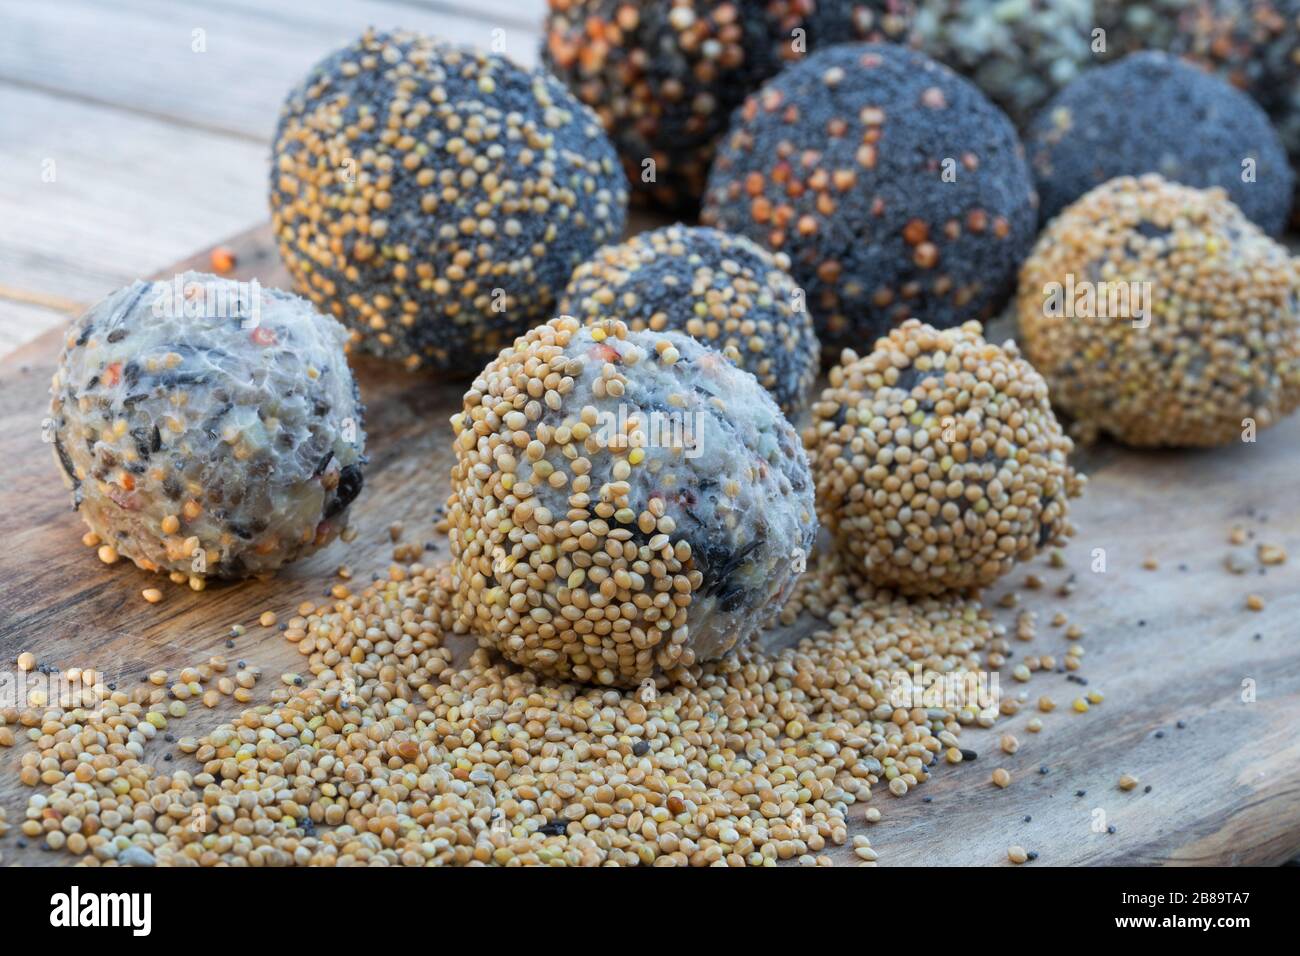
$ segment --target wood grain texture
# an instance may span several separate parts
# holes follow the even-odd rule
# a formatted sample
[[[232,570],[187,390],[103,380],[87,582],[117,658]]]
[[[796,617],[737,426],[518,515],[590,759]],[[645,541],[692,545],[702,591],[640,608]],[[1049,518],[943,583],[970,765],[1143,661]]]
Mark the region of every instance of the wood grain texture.
[[[183,0],[116,0],[110,6],[96,0],[63,0],[42,4],[0,0],[0,15],[8,26],[0,37],[0,80],[107,106],[184,127],[268,144],[284,97],[312,65],[371,26],[380,29],[405,28],[430,33],[459,44],[490,48],[497,28],[507,55],[526,66],[536,63],[542,3],[520,3],[511,18],[487,5],[471,18],[447,6],[373,0],[320,3],[316,0],[230,0],[218,3]],[[201,31],[202,51],[195,50],[195,31]],[[53,21],[53,8],[63,14]]]
[[[1061,675],[1038,673],[1024,686],[1001,674],[1003,695],[1028,694],[1029,706],[991,731],[967,730],[962,744],[979,752],[977,762],[937,767],[931,781],[899,800],[880,788],[873,802],[884,818],[870,829],[854,808],[852,833],[868,832],[883,864],[1002,864],[1012,842],[1040,853],[1040,864],[1194,863],[1280,863],[1300,851],[1300,637],[1300,599],[1295,558],[1263,575],[1231,576],[1222,565],[1232,524],[1300,555],[1300,511],[1294,506],[1300,459],[1300,417],[1294,417],[1247,444],[1207,452],[1139,454],[1105,444],[1080,456],[1092,482],[1074,510],[1080,534],[1066,551],[1069,570],[1050,569],[1044,559],[1031,567],[1049,586],[1026,595],[1022,606],[1038,610],[1039,635],[1032,643],[1013,642],[1015,654],[1064,654],[1068,641],[1047,622],[1058,609],[1087,630],[1083,674],[1107,699],[1084,715],[1068,707],[1084,690]],[[462,385],[429,373],[413,377],[367,360],[356,363],[368,415],[370,465],[365,490],[354,507],[355,543],[337,543],[270,581],[220,585],[196,595],[128,565],[104,566],[78,541],[82,532],[39,431],[60,336],[53,332],[0,362],[0,542],[0,670],[11,669],[18,652],[30,650],[46,663],[96,667],[128,684],[148,669],[196,664],[217,652],[262,666],[269,681],[299,665],[296,648],[255,621],[266,608],[285,616],[303,599],[320,600],[342,562],[363,576],[386,572],[391,554],[389,523],[402,521],[407,541],[436,541],[432,558],[446,558],[446,543],[432,532],[434,509],[445,500],[450,461],[448,416],[458,407]],[[239,253],[238,277],[288,284],[264,227],[230,243]],[[22,745],[0,754],[0,801],[12,821],[21,821],[29,791],[15,780]],[[176,732],[201,733],[231,711],[195,707]],[[58,863],[70,858],[16,849],[13,835],[0,842],[6,862]],[[793,640],[818,626],[808,621],[767,638],[772,645]],[[1017,734],[1022,746],[1015,755],[1001,754],[996,741],[1004,731]],[[1013,772],[1012,787],[998,791],[988,779],[998,765]],[[1152,792],[1117,790],[1122,773],[1135,773]],[[138,595],[147,585],[164,587],[164,603],[150,607]],[[1046,693],[1059,703],[1055,712],[1038,715],[1031,703]],[[1063,600],[1053,590],[1071,572],[1078,590]],[[249,626],[232,650],[224,646],[231,623]],[[1266,598],[1264,612],[1243,609],[1249,591]],[[1106,573],[1088,570],[1096,548],[1106,551]],[[165,272],[206,267],[206,252]],[[1242,702],[1243,681],[1255,681],[1257,700]],[[1098,810],[1117,832],[1093,832]],[[1033,715],[1046,724],[1038,735],[1023,729]],[[155,740],[148,755],[159,760],[166,744]],[[850,848],[831,851],[840,862],[852,862]],[[997,612],[1013,632],[1015,610]],[[1160,561],[1159,571],[1141,569],[1148,556]],[[993,604],[1010,583],[986,595]]]
[[[153,273],[212,240],[253,227],[267,215],[267,158],[279,108],[288,90],[319,60],[367,28],[414,28],[465,45],[491,47],[498,38],[503,52],[521,64],[534,65],[544,0],[480,0],[474,4],[426,0],[115,0],[110,5],[97,0],[0,0],[0,241],[0,355],[58,323],[59,316],[5,306],[33,295],[90,302],[140,275]],[[194,50],[195,30],[203,31],[204,52]],[[54,181],[43,178],[49,161],[54,162]]]

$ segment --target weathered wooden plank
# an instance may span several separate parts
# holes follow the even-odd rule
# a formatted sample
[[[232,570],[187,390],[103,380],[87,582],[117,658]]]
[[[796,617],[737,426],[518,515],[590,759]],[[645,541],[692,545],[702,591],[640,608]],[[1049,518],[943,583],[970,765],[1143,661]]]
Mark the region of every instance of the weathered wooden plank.
[[[0,287],[0,352],[9,352],[22,342],[30,340],[49,330],[63,326],[80,310],[80,305],[69,309],[51,307],[51,305],[7,298],[4,289]]]
[[[0,177],[0,203],[7,225],[0,239],[0,300],[8,287],[25,294],[90,302],[142,274],[149,274],[218,236],[248,229],[264,217],[268,146],[283,96],[313,63],[366,28],[404,26],[440,34],[458,43],[488,46],[500,39],[506,53],[525,65],[536,61],[537,40],[519,6],[497,3],[468,16],[446,3],[362,0],[325,4],[304,0],[281,3],[235,0],[215,5],[167,0],[124,0],[107,5],[90,0],[37,4],[0,0]],[[40,321],[0,324],[0,355],[50,325]],[[196,52],[197,30],[205,52]]]
[[[962,737],[980,760],[936,769],[930,783],[898,801],[882,791],[873,801],[885,817],[868,831],[857,807],[851,832],[869,832],[883,864],[999,864],[1013,841],[1038,852],[1047,864],[1180,863],[1278,863],[1300,851],[1300,664],[1300,592],[1295,561],[1242,578],[1222,568],[1229,526],[1237,523],[1300,554],[1300,511],[1293,503],[1300,462],[1299,415],[1260,435],[1259,442],[1206,452],[1141,454],[1105,444],[1080,457],[1093,480],[1074,511],[1080,533],[1067,551],[1070,569],[1033,565],[1048,587],[1023,594],[1021,607],[1038,611],[1039,635],[1032,643],[1014,642],[1013,664],[1027,654],[1063,656],[1068,640],[1047,622],[1058,609],[1087,630],[1084,675],[1107,699],[1086,714],[1073,713],[1068,703],[1085,691],[1061,674],[1039,672],[1024,686],[1001,674],[1003,695],[1027,694],[1027,706],[991,731],[969,730]],[[444,499],[449,458],[447,417],[458,404],[459,388],[432,375],[410,377],[369,361],[358,362],[373,460],[365,491],[355,507],[356,543],[333,546],[270,581],[212,587],[201,595],[168,585],[163,605],[146,606],[138,592],[160,580],[125,563],[105,568],[79,542],[81,523],[70,511],[38,429],[58,337],[50,334],[0,362],[0,458],[7,463],[0,501],[0,663],[30,649],[45,662],[96,667],[131,681],[145,668],[185,666],[218,651],[261,665],[269,676],[296,668],[299,653],[276,632],[252,626],[233,651],[223,646],[230,623],[251,624],[265,608],[285,614],[303,598],[319,599],[337,565],[345,560],[361,576],[388,566],[390,521],[403,521],[410,541],[430,540],[434,504]],[[231,242],[240,255],[240,277],[281,285],[286,281],[265,228]],[[21,747],[0,754],[0,803],[19,820],[29,792],[14,779]],[[222,709],[186,717],[178,732],[199,733],[229,712]],[[1134,773],[1154,789],[1121,793],[1115,784],[1122,773]],[[999,791],[988,782],[997,765],[1014,773],[1012,787]],[[1010,730],[1022,741],[1016,755],[1000,753],[997,736]],[[30,864],[66,860],[29,849],[13,856]],[[1248,590],[1266,598],[1266,610],[1252,614],[1242,606]],[[1068,599],[1056,597],[1054,587],[1073,572],[1078,588]],[[1058,701],[1055,712],[1038,715],[1032,704],[1043,693]],[[818,625],[807,621],[770,641],[789,641]],[[1106,573],[1088,570],[1097,548],[1106,549]],[[1243,702],[1245,680],[1256,682],[1256,700]],[[1034,715],[1046,724],[1038,735],[1023,729]],[[1098,810],[1117,832],[1095,831]],[[1147,557],[1159,559],[1160,571],[1142,570]],[[835,858],[851,863],[851,849],[837,848]],[[1016,611],[996,612],[1013,629]],[[987,595],[993,605],[1010,582]],[[444,541],[430,555],[446,557]],[[453,641],[462,657],[469,642]]]
[[[508,56],[529,66],[536,61],[538,31],[524,29],[517,20],[466,17],[450,10],[420,4],[354,0],[326,3],[298,0],[282,3],[236,0],[217,4],[155,0],[118,0],[108,5],[92,0],[62,0],[57,4],[30,4],[15,0],[0,0],[0,79],[188,126],[262,142],[270,141],[283,96],[313,64],[369,27],[404,27],[436,34],[458,43],[489,48],[499,37]]]
[[[153,272],[215,236],[237,232],[265,216],[266,154],[261,145],[0,84],[0,208],[4,209],[5,228],[0,234],[0,286],[59,299],[92,302],[123,283]]]

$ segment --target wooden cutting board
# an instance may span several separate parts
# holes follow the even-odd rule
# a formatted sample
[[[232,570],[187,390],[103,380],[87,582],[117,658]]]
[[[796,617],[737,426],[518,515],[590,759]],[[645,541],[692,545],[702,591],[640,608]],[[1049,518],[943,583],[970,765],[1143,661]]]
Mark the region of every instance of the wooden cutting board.
[[[1016,655],[1063,655],[1069,642],[1048,620],[1060,609],[1085,629],[1084,689],[1059,674],[1039,672],[1024,686],[1002,673],[1003,696],[1027,691],[1029,705],[991,730],[967,729],[962,744],[979,752],[978,761],[938,767],[930,781],[900,800],[877,788],[882,821],[868,826],[855,806],[852,833],[868,833],[884,864],[1002,864],[1013,842],[1039,854],[1038,865],[1139,863],[1266,864],[1283,862],[1300,852],[1300,509],[1300,419],[1299,415],[1259,435],[1259,441],[1207,452],[1137,453],[1106,444],[1079,455],[1092,480],[1074,512],[1079,534],[1066,552],[1068,569],[1052,569],[1043,558],[985,596],[992,603],[1031,570],[1047,582],[1020,605],[1038,611],[1038,636],[1031,644],[1012,641]],[[432,531],[435,511],[446,499],[451,459],[448,418],[459,406],[463,384],[428,373],[412,376],[366,359],[355,362],[367,410],[370,467],[352,519],[359,536],[349,545],[336,543],[269,581],[214,586],[198,595],[123,562],[106,567],[79,541],[85,527],[74,513],[40,429],[62,333],[54,331],[0,361],[0,676],[27,650],[47,665],[94,667],[126,687],[148,670],[199,664],[216,652],[257,665],[266,673],[255,700],[263,701],[281,672],[297,670],[301,657],[278,631],[257,625],[259,613],[273,609],[285,620],[301,600],[323,598],[341,563],[354,569],[353,585],[387,569],[392,557],[391,523],[404,523],[403,541],[433,542],[432,560],[446,559],[446,541]],[[16,779],[20,755],[29,746],[18,727],[19,745],[0,749],[0,799],[12,829],[0,842],[3,863],[66,864],[74,858],[16,846],[30,791]],[[235,277],[289,288],[266,226],[226,243],[239,257]],[[1248,548],[1265,541],[1290,549],[1291,561],[1239,577],[1223,568],[1234,523],[1252,533]],[[174,732],[199,735],[234,712],[225,702],[212,712],[196,704]],[[1105,702],[1080,715],[1069,703],[1092,688],[1105,692]],[[210,269],[208,251],[161,273]],[[994,788],[989,775],[999,765],[1014,775],[1008,790]],[[998,736],[1014,732],[1022,746],[1013,756],[999,751]],[[1058,702],[1056,711],[1039,715],[1032,703],[1046,693]],[[165,590],[161,605],[148,605],[139,593],[152,585]],[[817,626],[806,621],[770,641],[787,642]],[[1116,782],[1126,772],[1141,778],[1137,789],[1121,793]],[[1072,574],[1077,588],[1067,599],[1055,595],[1056,587]],[[1105,549],[1106,572],[1090,571],[1094,549]],[[232,650],[225,645],[235,622],[248,628]],[[1244,608],[1248,592],[1265,598],[1261,613]],[[832,849],[837,862],[853,862],[851,847]],[[160,762],[167,745],[158,738],[148,754]],[[1017,610],[997,611],[1013,633]],[[1043,719],[1041,734],[1024,730],[1033,715]],[[1243,701],[1243,686],[1254,686],[1254,701]]]

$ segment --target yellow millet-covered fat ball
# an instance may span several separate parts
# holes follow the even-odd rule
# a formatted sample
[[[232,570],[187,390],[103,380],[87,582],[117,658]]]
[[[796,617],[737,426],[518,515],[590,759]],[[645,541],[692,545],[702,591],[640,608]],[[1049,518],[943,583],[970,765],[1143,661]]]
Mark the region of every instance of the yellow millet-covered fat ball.
[[[797,434],[758,380],[712,349],[679,332],[630,332],[619,320],[586,326],[566,316],[535,328],[490,363],[465,395],[463,411],[452,418],[456,456],[448,512],[455,608],[464,627],[510,660],[549,675],[603,685],[634,685],[649,679],[677,679],[692,665],[721,657],[756,633],[782,608],[804,566],[816,533],[811,474]]]
[[[1079,495],[1085,481],[1067,462],[1073,443],[1062,431],[1049,405],[1046,383],[1010,341],[1001,347],[985,341],[977,321],[941,331],[912,319],[878,340],[872,352],[860,358],[849,350],[830,374],[829,386],[814,405],[805,437],[816,483],[817,511],[852,561],[874,583],[909,594],[930,594],[985,586],[1074,529],[1067,522],[1068,499]]]
[[[1047,227],[1021,271],[1018,302],[1021,336],[1027,356],[1049,381],[1055,406],[1077,419],[1080,433],[1090,438],[1098,429],[1134,446],[1212,446],[1240,439],[1244,432],[1273,424],[1300,404],[1300,262],[1251,223],[1220,189],[1198,190],[1151,176],[1114,178],[1078,199]]]

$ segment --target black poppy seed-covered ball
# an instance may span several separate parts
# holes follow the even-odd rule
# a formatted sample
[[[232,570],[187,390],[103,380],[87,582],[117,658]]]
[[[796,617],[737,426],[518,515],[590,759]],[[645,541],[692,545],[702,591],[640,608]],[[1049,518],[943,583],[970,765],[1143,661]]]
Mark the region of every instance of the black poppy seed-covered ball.
[[[804,436],[814,475],[819,516],[860,571],[873,583],[906,593],[922,595],[984,587],[1073,530],[1068,521],[1068,499],[1080,495],[1086,481],[1068,462],[1073,445],[1060,426],[1049,403],[1047,383],[1009,341],[1002,347],[984,340],[979,322],[941,331],[911,319],[879,340],[862,358],[849,350],[834,368]]]
[[[1198,190],[1149,174],[1140,178],[1120,177],[1090,191],[1048,224],[1021,272],[1018,305],[1020,337],[1027,355],[1051,385],[1053,404],[1073,417],[1080,435],[1090,438],[1101,430],[1129,445],[1147,447],[1206,447],[1240,441],[1247,431],[1266,428],[1300,406],[1300,261],[1246,218],[1221,189]]]
[[[108,296],[71,325],[53,381],[48,435],[78,512],[102,544],[101,558],[111,563],[121,556],[201,590],[207,578],[236,578],[267,573],[326,544],[345,528],[349,507],[363,487],[363,409],[345,356],[346,330],[296,295],[190,272],[170,281],[137,282]]]
[[[586,327],[569,315],[532,329],[486,367],[464,396],[463,410],[452,418],[456,454],[448,511],[453,605],[465,629],[515,663],[552,676],[603,685],[628,685],[681,677],[692,665],[720,658],[758,633],[789,598],[811,550],[817,530],[811,475],[798,435],[757,380],[716,351],[679,332],[630,331],[617,319]]]
[[[360,349],[404,362],[471,374],[519,334],[548,317],[573,268],[601,245],[621,237],[626,215],[627,187],[615,153],[593,113],[544,70],[525,71],[500,56],[456,48],[413,32],[368,33],[315,67],[284,104],[274,142],[271,194],[273,228],[284,261],[299,290],[350,327]]]
[[[667,207],[692,207],[699,201],[718,140],[734,107],[761,83],[816,47],[851,41],[906,42],[910,36],[913,0],[677,0],[649,3],[626,0],[550,0],[543,54],[546,63],[582,100],[594,108],[614,140],[635,192]]]
[[[1247,216],[1268,233],[1278,235],[1286,223],[1292,197],[1293,177],[1285,151],[1265,112],[1248,96],[1222,80],[1163,52],[1140,52],[1111,65],[1085,72],[1049,102],[1029,130],[1027,145],[1040,196],[1044,221],[1051,218],[1079,197],[1112,178],[1150,173],[1197,188],[1222,187]]]
[[[1022,148],[1010,121],[973,84],[920,53],[887,44],[853,44],[828,48],[785,70],[738,108],[712,171],[701,218],[706,224],[741,234],[790,257],[792,274],[805,290],[827,359],[844,346],[868,347],[875,338],[911,316],[943,328],[992,314],[1006,302],[1018,265],[1032,241],[1036,219],[1034,190]]]
[[[1180,21],[1182,36],[1178,48],[1187,57],[1210,68],[1235,86],[1248,92],[1268,113],[1289,155],[1293,168],[1300,169],[1300,0],[1199,0]],[[1293,221],[1300,220],[1299,202],[1293,206]]]
[[[559,310],[589,323],[618,318],[634,331],[681,331],[722,352],[740,367],[752,373],[771,394],[786,415],[793,417],[805,406],[819,366],[819,345],[801,292],[788,272],[789,260],[783,253],[772,254],[748,239],[709,228],[674,225],[635,236],[623,243],[605,247],[575,271]]]

